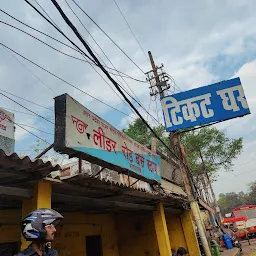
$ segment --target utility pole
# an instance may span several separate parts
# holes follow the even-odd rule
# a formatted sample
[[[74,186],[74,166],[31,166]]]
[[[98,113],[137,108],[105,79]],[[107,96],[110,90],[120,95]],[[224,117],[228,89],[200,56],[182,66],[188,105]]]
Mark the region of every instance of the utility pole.
[[[201,217],[199,208],[198,203],[194,194],[193,185],[191,178],[190,180],[189,171],[186,162],[186,156],[185,151],[183,146],[180,142],[180,137],[179,133],[175,132],[170,134],[169,139],[170,137],[170,145],[172,145],[174,149],[175,153],[180,159],[179,163],[186,191],[190,205],[191,210],[198,229],[199,234],[203,247],[206,256],[211,256],[211,252],[209,246],[206,236],[205,231]],[[148,52],[152,68],[152,71],[147,72],[148,78],[149,83],[150,81],[150,87],[151,91],[150,96],[158,94],[162,97],[164,96],[164,91],[169,89],[166,80],[164,79],[166,76],[163,72],[159,74],[157,71],[163,67],[163,64],[160,68],[155,65],[151,51]],[[154,91],[154,87],[157,87],[158,92]],[[151,76],[153,71],[153,77]]]

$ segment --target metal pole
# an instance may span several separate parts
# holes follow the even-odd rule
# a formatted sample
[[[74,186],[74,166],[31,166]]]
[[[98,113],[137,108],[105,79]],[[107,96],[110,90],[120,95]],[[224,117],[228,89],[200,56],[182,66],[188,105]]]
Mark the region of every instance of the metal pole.
[[[196,222],[199,234],[203,247],[206,256],[211,256],[211,252],[209,246],[206,236],[201,217],[198,204],[193,193],[192,185],[192,182],[189,177],[188,171],[184,164],[183,164],[185,160],[186,163],[186,157],[184,149],[180,143],[180,135],[178,134],[172,134],[172,136],[169,136],[170,140],[170,145],[173,145],[176,152],[180,156],[183,161],[179,161],[180,163],[180,167],[182,174],[186,190],[190,204],[190,206],[195,222]],[[154,61],[151,52],[149,51],[148,53],[155,79],[156,85],[158,89],[160,96],[161,97],[165,96],[161,86],[160,81]]]
[[[198,229],[199,236],[201,240],[204,251],[206,256],[211,256],[211,252],[209,246],[205,232],[198,204],[194,195],[193,196],[193,191],[189,177],[188,171],[184,164],[181,163],[180,165],[184,182],[186,192],[190,203],[190,207],[195,221]],[[184,162],[186,163],[186,154],[184,148],[184,146],[180,144],[180,139],[179,135],[175,135],[177,136],[174,136],[174,140],[177,140],[173,143],[180,147],[182,157]]]
[[[151,51],[148,51],[149,57],[151,64],[155,79],[156,83],[156,85],[158,89],[160,96],[161,97],[165,96],[164,95],[164,93],[160,84],[160,80],[157,72],[157,68],[156,68],[155,64]]]
[[[53,148],[54,144],[52,144],[44,150],[38,155],[34,158],[37,159],[41,157],[45,154],[51,149]]]

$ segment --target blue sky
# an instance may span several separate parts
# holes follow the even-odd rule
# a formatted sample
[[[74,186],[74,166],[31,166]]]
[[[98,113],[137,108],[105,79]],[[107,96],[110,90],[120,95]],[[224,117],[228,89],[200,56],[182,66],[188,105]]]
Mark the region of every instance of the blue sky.
[[[228,136],[235,138],[242,136],[244,140],[244,151],[235,162],[234,172],[226,173],[220,170],[220,179],[214,185],[215,193],[246,190],[246,184],[254,180],[256,170],[253,171],[256,161],[256,123],[255,118],[256,88],[254,84],[256,77],[256,19],[255,14],[256,2],[252,0],[228,1],[213,0],[201,1],[197,0],[184,2],[175,0],[169,1],[165,0],[155,1],[151,0],[138,2],[132,1],[116,0],[145,51],[151,50],[158,65],[164,63],[166,71],[173,76],[178,86],[183,90],[189,89],[209,84],[236,76],[240,76],[249,104],[252,115],[218,124],[218,128],[224,130]],[[126,127],[132,119],[96,101],[46,73],[19,57],[20,62],[28,68],[41,79],[43,83],[34,76],[11,55],[0,46],[0,65],[1,89],[25,98],[47,107],[53,108],[54,97],[63,93],[68,93],[91,110],[96,113],[119,129]],[[4,25],[0,23],[0,41],[95,97],[130,115],[135,116],[111,90],[89,65],[62,55],[18,31]],[[76,0],[125,51],[138,65],[145,72],[150,69],[150,65],[122,18],[113,1],[98,0],[88,3],[81,0]],[[68,0],[90,32],[98,42],[117,69],[141,80],[145,80],[145,75],[124,56],[89,19],[85,16]],[[30,8],[24,1],[1,1],[0,8],[27,23],[67,43],[69,43]],[[17,111],[30,112],[0,95],[1,99],[0,107],[14,110],[16,123],[25,124],[49,133],[54,133],[54,125],[31,115],[21,113]],[[37,138],[17,127],[16,134],[16,149],[18,153],[34,156],[31,146],[35,144]],[[0,12],[0,20],[16,26],[34,35],[66,53],[79,57],[76,52],[23,26]],[[50,1],[37,0],[65,33],[66,33],[82,47],[57,13]],[[59,3],[81,32],[85,38],[105,62],[110,65],[98,47],[72,14],[64,0],[60,0]],[[147,84],[125,79],[145,107],[149,107],[149,92]],[[54,112],[10,96],[26,107],[50,119],[54,119]],[[54,136],[24,126],[25,128],[51,143]],[[157,109],[154,101],[150,109],[151,114],[163,121],[159,103]],[[148,117],[142,109],[138,107],[146,118]],[[153,122],[149,117],[149,121],[153,126]],[[45,147],[45,143],[40,146]]]

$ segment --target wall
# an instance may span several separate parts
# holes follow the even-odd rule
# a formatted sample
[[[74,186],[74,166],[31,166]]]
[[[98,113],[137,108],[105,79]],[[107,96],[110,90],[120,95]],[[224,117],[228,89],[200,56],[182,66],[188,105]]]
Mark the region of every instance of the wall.
[[[153,221],[153,213],[124,213],[116,215],[116,223],[118,240],[119,250],[120,256],[146,256],[144,255],[151,256],[155,256],[159,255],[159,253],[157,241],[156,234]]]
[[[72,213],[63,213],[64,219],[61,223],[57,228],[57,233],[54,241],[52,247],[57,249],[59,253],[59,256],[65,256],[82,255],[86,256],[86,236],[97,235],[101,235],[102,239],[102,243],[103,251],[104,256],[118,256],[118,247],[116,237],[116,233],[113,215],[93,214],[88,215],[81,212],[74,212]]]
[[[174,215],[166,214],[166,219],[169,235],[172,251],[173,249],[175,253],[179,247],[183,247],[187,249],[187,246],[185,238],[183,231],[183,229],[180,217],[179,215]]]
[[[19,242],[21,233],[20,231],[21,213],[21,209],[19,210],[0,210],[0,243],[15,242]]]

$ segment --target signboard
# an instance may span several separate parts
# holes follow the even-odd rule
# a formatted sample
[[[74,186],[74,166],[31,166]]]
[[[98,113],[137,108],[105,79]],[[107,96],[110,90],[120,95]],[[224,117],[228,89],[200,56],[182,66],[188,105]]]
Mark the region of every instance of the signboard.
[[[79,157],[79,156],[88,161],[113,170],[150,182],[161,182],[161,165],[160,156],[133,140],[87,109],[68,95],[64,94],[55,98],[55,113],[56,117],[55,124],[55,136],[54,149],[59,152]]]
[[[1,108],[0,109],[0,149],[1,149],[6,153],[13,153],[14,151],[14,129],[15,131],[14,122],[14,114]]]
[[[168,96],[161,98],[161,102],[165,121],[166,131],[172,131],[217,122],[250,114],[250,112],[244,93],[239,77],[230,80],[224,81],[206,86]]]

